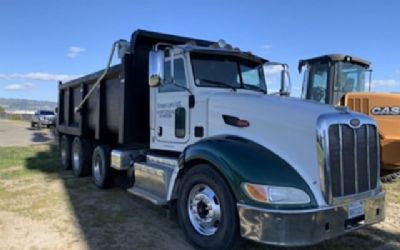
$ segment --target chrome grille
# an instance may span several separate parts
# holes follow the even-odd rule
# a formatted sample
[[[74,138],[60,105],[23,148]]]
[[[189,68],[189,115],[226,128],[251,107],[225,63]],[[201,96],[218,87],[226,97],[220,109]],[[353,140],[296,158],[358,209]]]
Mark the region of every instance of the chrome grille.
[[[364,124],[357,128],[354,128],[347,124],[334,124],[329,126],[328,133],[328,138],[329,154],[326,162],[327,172],[330,172],[329,180],[332,199],[360,193],[370,190],[376,189],[378,181],[379,162],[377,136],[376,126],[369,124]]]

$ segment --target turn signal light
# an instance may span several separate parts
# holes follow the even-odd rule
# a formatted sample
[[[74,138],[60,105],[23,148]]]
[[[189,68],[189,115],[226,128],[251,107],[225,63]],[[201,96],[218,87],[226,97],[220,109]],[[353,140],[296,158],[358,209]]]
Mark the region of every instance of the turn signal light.
[[[243,186],[248,195],[249,196],[253,199],[260,202],[268,202],[268,198],[266,190],[264,187],[258,185],[254,185],[247,183],[243,185]]]

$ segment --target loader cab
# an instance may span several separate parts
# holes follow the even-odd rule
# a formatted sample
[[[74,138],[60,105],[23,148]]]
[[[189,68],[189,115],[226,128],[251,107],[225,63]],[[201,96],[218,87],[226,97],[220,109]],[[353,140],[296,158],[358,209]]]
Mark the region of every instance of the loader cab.
[[[347,93],[354,92],[367,92],[370,88],[370,82],[371,76],[370,63],[361,59],[347,55],[333,54],[300,61],[299,64],[299,72],[303,74],[302,98],[315,101],[326,104],[339,105],[343,105],[344,97]]]

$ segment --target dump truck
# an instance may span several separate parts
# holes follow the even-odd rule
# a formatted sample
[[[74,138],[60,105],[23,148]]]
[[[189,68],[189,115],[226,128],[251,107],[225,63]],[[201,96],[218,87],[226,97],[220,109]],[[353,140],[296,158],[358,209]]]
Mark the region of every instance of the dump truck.
[[[302,94],[302,98],[328,104],[346,107],[356,112],[364,113],[377,121],[380,141],[381,158],[382,181],[388,182],[400,180],[400,130],[398,129],[400,125],[400,93],[379,93],[371,92],[371,62],[351,55],[343,54],[330,54],[304,60],[300,60],[298,68],[300,73],[304,71]]]
[[[379,166],[378,135],[375,121],[368,116],[343,109],[288,97],[268,95],[265,73],[265,67],[280,65],[236,48],[222,40],[217,42],[140,30],[133,32],[130,42],[122,40],[115,42],[106,69],[59,85],[58,125],[61,165],[79,177],[91,174],[95,185],[101,188],[111,187],[114,174],[126,176],[127,191],[157,205],[164,206],[174,211],[187,238],[195,247],[209,249],[230,249],[241,237],[266,244],[297,246],[314,244],[380,221],[384,220],[384,197],[379,178]],[[282,63],[282,96],[289,92],[288,72]],[[118,52],[121,62],[111,67],[114,50]],[[356,149],[354,156],[345,153],[347,149]]]

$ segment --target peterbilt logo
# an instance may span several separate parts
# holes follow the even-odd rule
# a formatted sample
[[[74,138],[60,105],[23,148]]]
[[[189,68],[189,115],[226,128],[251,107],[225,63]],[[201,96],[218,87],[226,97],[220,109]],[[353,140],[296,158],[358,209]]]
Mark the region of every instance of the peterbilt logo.
[[[394,107],[374,107],[371,111],[372,114],[375,115],[400,115],[400,106],[396,106]]]

